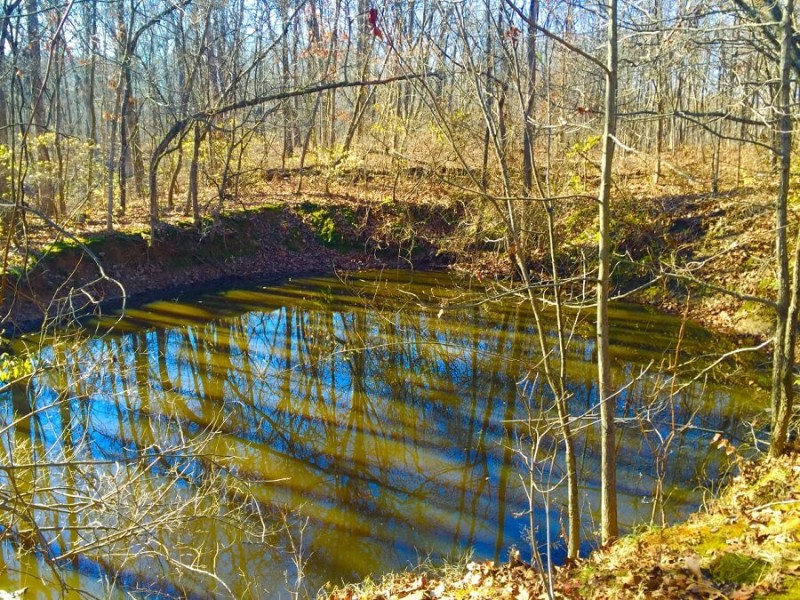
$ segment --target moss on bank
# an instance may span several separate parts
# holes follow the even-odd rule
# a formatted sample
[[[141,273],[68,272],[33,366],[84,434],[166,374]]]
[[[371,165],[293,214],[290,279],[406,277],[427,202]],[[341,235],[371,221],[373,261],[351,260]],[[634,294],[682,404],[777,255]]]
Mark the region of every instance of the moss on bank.
[[[58,320],[70,320],[78,313],[96,310],[99,305],[118,302],[121,297],[141,296],[149,299],[178,290],[217,285],[224,281],[254,279],[269,280],[324,272],[389,267],[446,265],[450,261],[435,240],[445,238],[442,232],[429,232],[441,208],[434,205],[420,205],[416,210],[425,216],[413,232],[414,240],[410,244],[407,229],[392,224],[403,217],[370,204],[328,199],[324,202],[267,203],[257,207],[229,211],[213,218],[205,218],[197,225],[183,219],[160,225],[152,239],[149,230],[134,227],[122,232],[85,234],[43,245],[19,266],[8,270],[3,298],[7,330],[36,328],[46,317]]]

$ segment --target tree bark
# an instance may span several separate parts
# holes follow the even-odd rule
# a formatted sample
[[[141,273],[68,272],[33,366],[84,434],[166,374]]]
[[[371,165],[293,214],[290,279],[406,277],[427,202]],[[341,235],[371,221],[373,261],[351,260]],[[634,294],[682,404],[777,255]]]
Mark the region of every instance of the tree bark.
[[[37,162],[47,165],[50,161],[49,147],[38,138],[47,131],[47,119],[44,101],[44,93],[41,66],[41,44],[39,24],[39,9],[37,0],[26,0],[27,20],[29,71],[30,92],[34,139],[36,150]],[[48,176],[43,175],[38,185],[38,197],[39,207],[46,216],[53,217],[56,213],[56,209],[53,186],[48,182]]]
[[[598,361],[598,390],[600,405],[601,435],[601,542],[606,545],[618,537],[616,478],[615,404],[611,378],[609,340],[609,316],[608,311],[610,280],[610,231],[611,219],[610,208],[613,162],[617,121],[617,67],[618,59],[617,36],[617,0],[608,0],[608,28],[603,147],[599,196],[599,236],[598,252],[599,256],[597,290],[597,321],[596,325]]]
[[[191,211],[193,218],[193,222],[196,228],[200,226],[200,216],[198,198],[198,167],[201,143],[203,135],[199,121],[194,128],[192,156],[190,162],[189,179],[189,183],[187,199],[187,208],[191,207]]]
[[[778,289],[777,293],[772,376],[771,385],[772,429],[770,455],[777,456],[784,454],[793,404],[796,328],[798,305],[798,289],[800,282],[798,254],[800,250],[796,240],[793,272],[791,280],[789,272],[790,264],[787,238],[788,216],[788,199],[790,187],[792,139],[791,90],[791,77],[793,37],[792,17],[794,8],[794,0],[785,0],[781,24],[782,38],[777,143],[779,186],[776,201],[775,251]]]
[[[90,143],[87,168],[87,189],[85,201],[89,206],[93,197],[94,179],[94,163],[96,159],[98,138],[97,129],[97,116],[95,106],[96,82],[96,69],[99,40],[97,38],[97,7],[95,2],[87,2],[84,6],[84,19],[87,25],[86,34],[86,48],[89,55],[88,71],[85,101],[88,120],[87,124],[88,128],[87,133]]]
[[[535,102],[536,68],[537,64],[536,55],[536,24],[538,17],[538,0],[530,0],[528,30],[526,38],[527,44],[528,80],[527,101],[523,111],[523,187],[526,195],[530,193],[533,183],[533,127],[529,120],[533,114]]]
[[[115,104],[114,109],[109,118],[109,139],[106,157],[106,231],[113,231],[114,189],[115,162],[116,142],[117,138],[121,95],[118,82],[115,92]]]

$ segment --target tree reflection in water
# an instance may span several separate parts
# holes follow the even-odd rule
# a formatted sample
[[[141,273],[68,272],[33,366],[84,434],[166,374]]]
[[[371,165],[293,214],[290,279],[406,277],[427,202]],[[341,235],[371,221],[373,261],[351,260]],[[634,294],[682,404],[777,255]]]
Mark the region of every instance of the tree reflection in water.
[[[527,506],[514,449],[526,433],[515,424],[535,411],[549,411],[548,395],[535,386],[521,386],[539,360],[532,321],[524,307],[510,302],[454,308],[457,291],[444,276],[403,273],[396,275],[363,274],[345,283],[331,278],[300,281],[274,287],[229,291],[187,303],[158,302],[127,313],[112,335],[87,337],[74,347],[55,344],[41,352],[41,363],[58,365],[12,393],[11,411],[17,416],[14,435],[51,454],[95,459],[93,478],[136,478],[135,501],[148,502],[148,494],[160,494],[159,501],[198,509],[197,518],[184,520],[179,528],[159,527],[136,537],[138,547],[94,546],[85,535],[71,534],[91,512],[41,510],[36,519],[49,524],[50,543],[62,550],[82,548],[72,555],[74,567],[126,572],[125,584],[143,583],[162,592],[261,597],[276,594],[293,580],[285,533],[309,520],[303,537],[308,588],[401,567],[427,556],[457,555],[472,547],[478,556],[503,560],[511,544],[525,549],[524,519],[515,516]],[[665,484],[673,493],[665,514],[675,519],[699,500],[693,490],[717,474],[719,457],[705,440],[709,431],[722,430],[735,438],[743,421],[756,410],[746,391],[699,383],[686,386],[673,400],[682,418],[692,418],[696,426],[674,442]],[[633,382],[618,397],[619,416],[629,416],[653,400],[654,373],[637,379],[642,366],[672,352],[679,322],[630,307],[616,307],[613,337],[618,381]],[[638,426],[622,427],[619,478],[623,497],[622,522],[627,525],[649,518],[653,455]],[[592,329],[579,330],[569,346],[573,414],[594,413],[595,399]],[[597,510],[597,428],[587,425],[578,435],[587,531]],[[84,470],[49,470],[50,488],[83,489],[74,477],[91,478]],[[707,351],[712,338],[692,328],[683,345],[687,353]],[[537,523],[548,519],[558,532],[562,497],[556,491],[549,514],[537,507]],[[192,559],[195,570],[182,570],[177,582],[174,569]],[[69,498],[62,494],[38,504],[51,507]],[[175,554],[176,565],[151,549]],[[41,409],[60,398],[57,411]],[[46,492],[29,492],[42,501]]]

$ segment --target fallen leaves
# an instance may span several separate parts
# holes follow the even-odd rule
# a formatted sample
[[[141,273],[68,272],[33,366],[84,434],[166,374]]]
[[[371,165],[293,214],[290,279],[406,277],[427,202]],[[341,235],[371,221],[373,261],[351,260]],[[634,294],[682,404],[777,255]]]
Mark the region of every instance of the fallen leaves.
[[[452,572],[440,577],[431,576],[427,573],[415,574],[393,574],[373,588],[368,586],[355,593],[352,587],[334,591],[328,600],[451,600],[467,598],[476,600],[495,598],[503,600],[532,600],[542,597],[541,579],[530,566],[520,562],[498,565],[491,561],[471,561],[458,571],[458,577]],[[560,598],[572,597],[561,593]]]

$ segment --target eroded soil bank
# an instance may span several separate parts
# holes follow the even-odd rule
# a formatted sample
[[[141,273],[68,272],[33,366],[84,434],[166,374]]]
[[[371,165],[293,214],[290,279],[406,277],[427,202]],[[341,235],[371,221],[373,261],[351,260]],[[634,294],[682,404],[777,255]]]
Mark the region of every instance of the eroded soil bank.
[[[234,207],[197,224],[177,213],[167,214],[152,239],[144,211],[131,210],[113,233],[106,232],[102,213],[79,224],[65,224],[69,235],[30,221],[25,244],[11,243],[17,257],[4,281],[5,332],[38,327],[45,316],[63,324],[79,313],[119,304],[123,297],[132,303],[240,281],[272,281],[289,277],[346,270],[385,268],[451,268],[486,285],[513,278],[511,261],[502,244],[502,229],[486,206],[428,189],[427,193],[396,198],[382,187],[361,194],[325,193],[252,195],[237,202]],[[640,199],[635,193],[619,204],[613,237],[618,265],[613,276],[617,292],[632,300],[691,318],[727,334],[764,338],[769,334],[771,319],[768,308],[742,299],[747,295],[768,297],[773,292],[768,277],[771,215],[767,204],[757,202],[754,190],[741,190],[734,194],[689,194]],[[559,223],[560,258],[565,277],[587,272],[595,249],[589,232],[595,227],[595,211],[580,206],[564,213]],[[549,260],[540,248],[531,255],[532,271],[549,272]],[[701,285],[700,281],[737,291],[738,297]]]
[[[283,278],[336,271],[389,268],[441,268],[454,263],[446,248],[445,240],[459,214],[433,204],[399,208],[390,204],[379,205],[329,198],[322,202],[264,203],[234,210],[201,223],[199,227],[186,220],[163,224],[152,239],[148,230],[140,225],[118,232],[88,232],[73,236],[58,235],[55,242],[31,246],[26,263],[6,277],[3,304],[8,316],[5,326],[8,332],[37,328],[46,316],[59,325],[87,312],[119,306],[123,300],[131,303],[242,281],[273,281]]]

